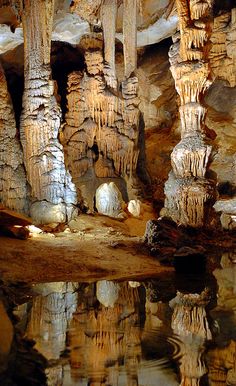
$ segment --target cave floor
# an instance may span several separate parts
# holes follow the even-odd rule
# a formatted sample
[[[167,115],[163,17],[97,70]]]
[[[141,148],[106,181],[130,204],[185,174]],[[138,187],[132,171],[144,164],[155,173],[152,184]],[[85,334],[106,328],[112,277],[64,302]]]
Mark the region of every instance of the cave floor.
[[[143,237],[147,220],[154,217],[152,211],[148,211],[139,219],[130,217],[122,221],[99,215],[81,215],[66,226],[53,231],[46,227],[45,229],[51,231],[38,234],[33,234],[27,241],[8,237],[0,237],[0,276],[3,281],[32,283],[66,281],[88,282],[103,279],[139,279],[172,273],[173,267],[161,264],[158,260],[152,257],[143,242]]]

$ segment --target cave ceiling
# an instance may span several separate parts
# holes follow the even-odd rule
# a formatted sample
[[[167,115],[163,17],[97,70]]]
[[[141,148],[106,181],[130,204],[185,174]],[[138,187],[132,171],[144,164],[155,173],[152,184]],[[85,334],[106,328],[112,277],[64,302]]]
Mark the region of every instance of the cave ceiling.
[[[142,2],[142,11],[138,18],[137,46],[142,47],[159,42],[173,35],[177,28],[178,19],[173,0],[164,0],[158,1],[150,0],[146,0]],[[75,13],[71,13],[70,8],[71,0],[56,0],[55,4],[54,25],[53,24],[52,40],[55,41],[67,42],[73,45],[78,45],[82,36],[90,32],[90,24]],[[17,18],[17,8],[6,4],[14,4],[18,2],[1,1],[3,6],[0,13],[0,54],[13,49],[23,43],[23,32],[21,23]],[[121,4],[118,10],[117,25],[117,32],[116,36],[119,41],[123,42],[122,25],[122,11],[123,5]],[[95,28],[100,28],[100,20],[94,20]]]

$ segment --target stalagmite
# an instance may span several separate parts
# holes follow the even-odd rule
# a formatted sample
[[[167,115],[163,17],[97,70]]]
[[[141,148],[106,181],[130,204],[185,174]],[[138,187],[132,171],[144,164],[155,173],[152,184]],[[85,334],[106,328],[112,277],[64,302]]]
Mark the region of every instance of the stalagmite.
[[[24,153],[24,157],[28,181],[31,189],[31,207],[30,212],[35,221],[45,223],[53,221],[65,221],[72,216],[73,206],[76,202],[75,190],[69,174],[66,170],[64,164],[64,158],[62,146],[58,141],[58,134],[60,126],[61,112],[55,97],[55,89],[54,82],[51,78],[50,59],[51,38],[54,6],[54,1],[50,0],[46,2],[33,0],[31,1],[21,1],[24,36],[25,87],[23,98],[23,110],[21,118],[21,137]],[[54,217],[54,213],[59,213],[59,215]],[[48,208],[45,210],[45,204]]]
[[[28,212],[27,193],[27,189],[25,173],[23,162],[23,155],[19,139],[17,137],[16,123],[11,99],[8,91],[7,84],[3,69],[0,62],[0,200],[4,206],[19,212]]]
[[[206,175],[212,148],[206,141],[205,130],[205,118],[206,110],[202,103],[204,94],[211,83],[210,79],[209,50],[209,42],[212,24],[210,16],[210,11],[212,7],[212,0],[201,1],[195,0],[177,0],[177,7],[179,16],[180,34],[180,41],[175,42],[170,51],[171,72],[175,80],[176,89],[180,97],[181,141],[175,147],[171,155],[172,172],[169,174],[169,178],[165,185],[165,193],[166,195],[165,206],[168,216],[172,217],[174,221],[195,227],[202,226],[210,222],[211,214],[208,209],[214,203],[215,195],[214,182],[206,180]]]

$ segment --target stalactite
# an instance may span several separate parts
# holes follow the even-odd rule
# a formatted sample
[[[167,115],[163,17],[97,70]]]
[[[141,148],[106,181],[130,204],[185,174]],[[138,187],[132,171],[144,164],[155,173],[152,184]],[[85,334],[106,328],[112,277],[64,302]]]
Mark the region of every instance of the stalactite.
[[[124,46],[124,57],[125,73],[125,77],[127,80],[136,69],[137,65],[137,0],[124,0],[123,24]]]
[[[23,155],[20,143],[17,134],[16,125],[12,103],[7,87],[7,82],[0,62],[0,199],[3,205],[19,212],[28,212],[27,191],[26,179],[23,161]]]
[[[115,38],[116,28],[117,6],[117,0],[104,0],[101,9],[101,20],[103,28],[104,44],[104,52],[105,50],[104,57],[105,61],[104,70],[104,74],[106,81],[107,85],[115,89],[117,88],[117,84],[115,66]]]
[[[76,199],[75,190],[68,173],[65,169],[62,145],[58,141],[58,134],[60,126],[61,114],[60,108],[57,103],[54,93],[54,83],[51,79],[50,58],[51,39],[54,5],[54,0],[46,1],[27,0],[21,3],[22,7],[22,18],[24,34],[24,38],[25,86],[23,98],[23,110],[21,118],[21,132],[27,176],[28,181],[31,189],[31,197],[32,203],[31,210],[31,214],[36,222],[48,222],[53,219],[53,215],[56,205],[58,212],[61,212],[60,221],[65,221],[72,211],[72,204],[76,203]],[[47,211],[42,215],[45,201],[47,204]],[[58,221],[59,217],[55,217],[53,221]],[[40,201],[43,205],[40,211]]]
[[[205,178],[212,148],[206,143],[205,134],[205,118],[206,110],[202,105],[203,96],[211,83],[210,76],[209,40],[211,35],[212,24],[210,16],[210,12],[212,5],[212,0],[206,0],[202,1],[196,0],[177,0],[177,6],[180,22],[180,42],[176,42],[170,51],[171,72],[175,80],[176,89],[180,97],[181,140],[174,149],[171,155],[171,163],[173,172],[170,173],[169,178],[165,185],[165,191],[166,195],[165,206],[167,210],[167,215],[171,216],[175,221],[195,227],[204,226],[207,217],[210,213],[207,209],[207,205],[212,205],[215,197],[214,188],[214,182],[209,182]],[[210,223],[208,217],[207,222]]]

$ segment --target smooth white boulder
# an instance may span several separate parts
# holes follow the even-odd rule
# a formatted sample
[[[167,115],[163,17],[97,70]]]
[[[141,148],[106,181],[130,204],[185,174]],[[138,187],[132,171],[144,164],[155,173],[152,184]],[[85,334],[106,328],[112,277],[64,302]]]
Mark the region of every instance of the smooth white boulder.
[[[96,191],[96,207],[98,212],[105,215],[112,217],[123,217],[123,213],[122,209],[123,201],[122,195],[118,188],[113,181],[109,183],[105,183],[99,186],[97,190]]]
[[[128,204],[128,209],[129,213],[130,213],[135,217],[139,217],[141,212],[141,204],[140,200],[130,200]]]

